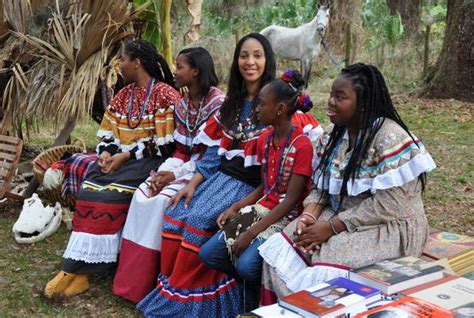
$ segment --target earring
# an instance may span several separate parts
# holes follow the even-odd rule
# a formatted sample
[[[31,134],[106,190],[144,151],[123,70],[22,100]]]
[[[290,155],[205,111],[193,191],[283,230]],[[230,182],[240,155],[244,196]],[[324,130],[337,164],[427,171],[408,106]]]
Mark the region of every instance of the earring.
[[[280,116],[281,114],[281,112],[277,112],[277,114],[275,115]]]

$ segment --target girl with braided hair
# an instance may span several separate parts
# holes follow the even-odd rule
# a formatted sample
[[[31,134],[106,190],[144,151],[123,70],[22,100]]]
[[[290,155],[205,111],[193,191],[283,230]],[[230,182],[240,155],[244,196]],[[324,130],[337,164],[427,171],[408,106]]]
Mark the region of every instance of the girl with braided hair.
[[[63,270],[45,286],[45,294],[48,298],[55,296],[69,297],[86,291],[89,287],[88,274],[108,270],[116,263],[119,250],[121,232],[134,191],[149,175],[150,171],[157,168],[171,153],[170,145],[173,140],[174,125],[173,106],[181,99],[174,87],[172,74],[165,60],[151,43],[141,40],[136,40],[125,45],[121,59],[121,70],[123,78],[128,85],[119,91],[107,108],[97,135],[101,139],[96,148],[99,158],[89,170],[79,192],[73,222],[73,229],[64,256]]]
[[[435,163],[422,143],[408,129],[394,108],[382,74],[375,66],[358,63],[345,68],[332,84],[327,114],[332,124],[316,143],[313,165],[315,169],[313,176],[314,187],[304,202],[305,207],[301,217],[291,223],[280,233],[274,235],[258,248],[264,260],[262,279],[262,304],[273,304],[277,298],[304,289],[333,278],[343,276],[348,277],[348,269],[365,266],[389,258],[420,255],[428,238],[428,225],[424,210],[422,197],[425,181],[425,173],[435,168]]]
[[[263,87],[259,94],[260,103],[257,109],[257,116],[262,125],[273,126],[259,137],[257,144],[257,159],[261,164],[262,182],[253,192],[233,204],[217,218],[217,225],[222,229],[201,247],[199,254],[200,258],[207,266],[244,280],[250,285],[259,287],[262,264],[262,259],[259,254],[258,247],[269,237],[274,233],[279,232],[302,212],[302,202],[309,189],[312,172],[311,162],[313,154],[313,149],[310,139],[303,133],[303,129],[292,124],[292,117],[297,110],[307,113],[312,107],[312,103],[308,95],[301,91],[305,83],[300,73],[290,69],[283,74],[281,78],[273,81]],[[237,219],[247,213],[253,213],[252,219],[246,230]],[[232,233],[226,228],[227,224],[232,222],[240,224]],[[257,303],[249,306],[256,307]],[[259,298],[255,297],[254,302]]]

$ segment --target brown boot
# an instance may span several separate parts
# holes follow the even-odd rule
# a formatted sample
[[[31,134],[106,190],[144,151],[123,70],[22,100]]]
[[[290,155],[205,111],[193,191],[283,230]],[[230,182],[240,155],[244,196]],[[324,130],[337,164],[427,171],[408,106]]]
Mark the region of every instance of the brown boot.
[[[61,294],[61,296],[70,297],[77,295],[86,291],[89,289],[88,275],[86,274],[77,274],[69,285]]]
[[[52,280],[48,282],[45,288],[44,293],[47,298],[51,298],[58,295],[64,291],[69,285],[72,281],[76,274],[64,272],[65,271],[60,271]]]

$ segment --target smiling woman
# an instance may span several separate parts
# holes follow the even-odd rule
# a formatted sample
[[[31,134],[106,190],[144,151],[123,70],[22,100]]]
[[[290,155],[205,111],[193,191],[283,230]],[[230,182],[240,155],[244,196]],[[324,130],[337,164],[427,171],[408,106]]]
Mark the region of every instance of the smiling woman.
[[[343,70],[333,84],[328,102],[328,115],[333,123],[316,144],[314,163],[314,187],[304,202],[305,209],[301,217],[289,224],[283,232],[273,235],[259,249],[264,260],[263,273],[263,304],[271,304],[279,297],[304,289],[333,278],[348,275],[348,269],[364,266],[385,259],[410,255],[419,257],[427,240],[428,225],[423,206],[422,192],[425,184],[425,173],[435,168],[435,163],[420,140],[411,133],[399,116],[393,105],[382,74],[374,65],[354,64]]]
[[[218,271],[207,268],[199,259],[198,254],[201,247],[217,230],[216,218],[231,205],[253,191],[260,183],[260,170],[257,160],[257,139],[266,129],[256,121],[255,109],[258,104],[257,94],[265,84],[274,78],[275,64],[272,50],[267,40],[259,34],[249,34],[239,41],[235,50],[228,87],[228,94],[220,110],[206,122],[196,139],[206,141],[214,146],[208,147],[202,159],[196,163],[196,172],[186,187],[179,191],[173,200],[173,207],[165,211],[162,238],[161,272],[158,277],[158,286],[136,306],[145,316],[214,317],[234,317],[243,311],[243,301],[241,295],[241,286],[236,279]]]

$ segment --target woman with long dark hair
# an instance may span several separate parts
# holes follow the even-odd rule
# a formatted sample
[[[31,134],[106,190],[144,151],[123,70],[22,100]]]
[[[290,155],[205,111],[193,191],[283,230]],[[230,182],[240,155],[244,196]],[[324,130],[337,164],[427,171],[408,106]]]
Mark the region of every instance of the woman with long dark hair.
[[[208,148],[202,160],[196,163],[196,172],[187,186],[178,192],[173,201],[173,206],[165,212],[162,236],[161,269],[157,288],[142,300],[137,307],[146,316],[207,317],[233,317],[242,312],[242,301],[240,286],[235,279],[215,270],[207,268],[199,259],[198,255],[200,248],[217,230],[216,221],[219,215],[233,204],[249,194],[260,184],[260,168],[257,161],[257,138],[266,128],[258,123],[255,110],[258,104],[258,96],[260,89],[275,77],[275,63],[272,49],[267,40],[260,34],[254,33],[245,36],[238,42],[234,53],[226,98],[220,110],[208,120],[197,138],[205,141],[214,146]]]
[[[149,175],[150,171],[157,168],[170,154],[169,144],[173,141],[174,119],[172,106],[180,99],[179,93],[174,89],[172,74],[166,62],[151,43],[141,40],[126,43],[121,59],[121,71],[125,82],[129,84],[116,95],[107,108],[97,135],[100,139],[97,149],[99,158],[90,169],[80,189],[73,220],[73,229],[64,256],[63,270],[45,286],[45,296],[50,297],[57,296],[70,297],[85,291],[89,288],[88,274],[108,270],[116,263],[119,250],[121,232],[134,191]]]
[[[316,144],[314,165],[316,169],[313,176],[314,188],[305,201],[305,209],[302,216],[287,226],[283,232],[274,235],[260,246],[260,253],[264,260],[262,304],[272,304],[278,297],[307,288],[332,278],[348,275],[348,269],[368,265],[384,259],[411,255],[420,256],[428,236],[428,225],[423,206],[422,193],[425,183],[425,173],[435,168],[435,163],[420,140],[411,133],[394,108],[382,74],[374,65],[356,64],[344,69],[332,85],[327,114],[333,124]]]
[[[139,186],[134,195],[123,231],[119,263],[114,280],[113,293],[136,303],[145,297],[155,286],[157,276],[160,270],[161,233],[164,213],[172,197],[187,184],[193,175],[196,165],[209,145],[202,140],[198,142],[196,138],[200,128],[221,106],[225,96],[218,87],[218,80],[214,70],[214,63],[208,51],[201,47],[182,49],[176,59],[175,83],[178,89],[187,87],[188,91],[175,106],[175,130],[173,136],[175,141],[176,149],[172,157],[167,159],[158,169],[156,173]]]

